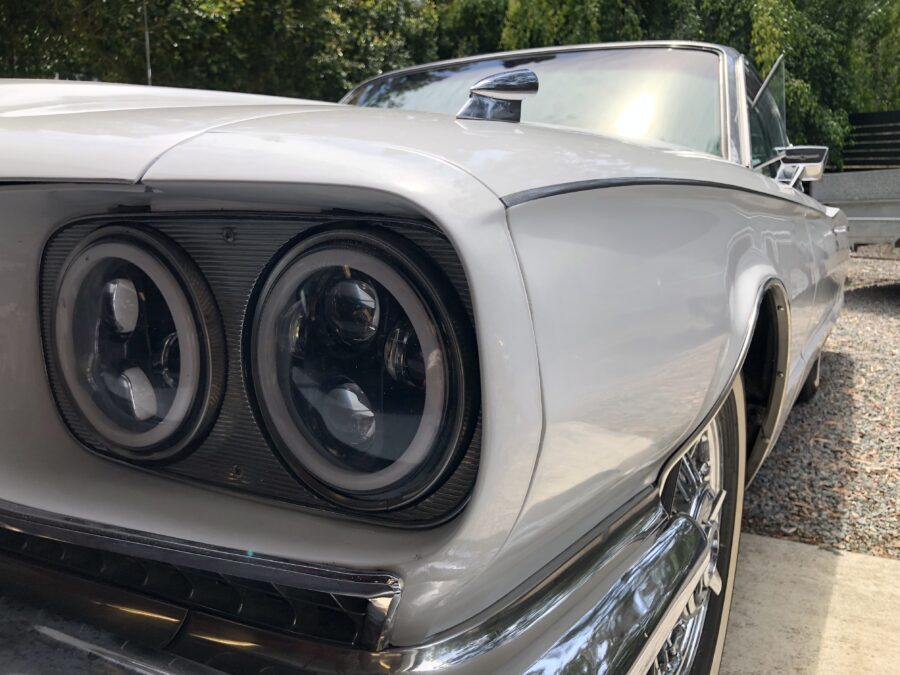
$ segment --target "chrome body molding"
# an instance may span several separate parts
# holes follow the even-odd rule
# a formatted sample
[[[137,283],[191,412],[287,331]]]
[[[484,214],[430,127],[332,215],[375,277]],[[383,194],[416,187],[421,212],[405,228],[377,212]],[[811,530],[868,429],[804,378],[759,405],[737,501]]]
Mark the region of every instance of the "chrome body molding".
[[[0,591],[6,599],[3,621],[20,621],[36,632],[55,615],[54,635],[74,638],[83,623],[98,631],[135,640],[140,658],[125,651],[119,656],[157,663],[167,654],[201,665],[242,663],[249,672],[277,665],[325,673],[356,672],[542,672],[569,663],[593,664],[602,672],[642,672],[655,656],[658,640],[669,633],[679,611],[709,564],[710,552],[703,529],[690,516],[669,517],[654,494],[648,491],[582,540],[574,552],[569,551],[528,582],[529,588],[509,601],[503,601],[457,629],[420,646],[366,651],[335,646],[241,625],[209,613],[192,610],[73,576],[42,565],[22,565],[13,557],[0,554]],[[5,529],[18,529],[14,523],[50,536],[72,538],[101,545],[115,534],[122,548],[143,554],[162,548],[169,557],[174,546],[126,538],[128,533],[100,532],[84,523],[45,523],[33,513],[12,513],[6,504],[3,519]],[[320,570],[332,579],[334,571]],[[222,555],[207,551],[196,555]]]
[[[696,179],[645,176],[626,178],[610,178],[578,181],[544,186],[506,195],[501,198],[506,207],[511,207],[536,200],[571,193],[615,187],[648,186],[652,185],[661,186],[687,186],[717,188],[731,190],[735,190],[796,203],[795,201],[787,197],[774,194],[761,188],[757,189],[725,183]],[[824,213],[824,207],[819,208],[811,204],[804,204],[803,207]]]
[[[389,573],[354,571],[340,568],[273,558],[250,551],[237,551],[89,522],[69,518],[0,500],[0,528],[103,550],[133,555],[152,560],[176,564],[190,563],[192,567],[276,583],[281,583],[328,593],[344,593],[371,598],[400,595],[402,585],[399,579]]]

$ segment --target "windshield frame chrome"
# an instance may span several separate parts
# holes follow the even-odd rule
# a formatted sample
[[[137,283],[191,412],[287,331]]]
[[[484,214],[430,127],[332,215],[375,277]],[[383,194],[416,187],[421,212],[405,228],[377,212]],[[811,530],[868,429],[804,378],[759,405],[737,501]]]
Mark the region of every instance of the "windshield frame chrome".
[[[739,103],[738,108],[742,118],[739,128],[743,158],[742,165],[757,173],[762,173],[763,169],[783,159],[783,154],[775,153],[759,164],[753,167],[750,122],[750,110],[759,102],[760,98],[766,91],[778,67],[783,65],[785,61],[785,55],[783,52],[777,59],[764,78],[748,59],[744,55],[740,55],[739,68],[736,72],[737,81],[741,90],[741,95],[738,99]],[[748,69],[752,69],[761,82],[760,86],[752,101],[748,101],[747,74]],[[785,138],[787,145],[791,145],[786,126],[786,109],[782,111],[785,116]]]

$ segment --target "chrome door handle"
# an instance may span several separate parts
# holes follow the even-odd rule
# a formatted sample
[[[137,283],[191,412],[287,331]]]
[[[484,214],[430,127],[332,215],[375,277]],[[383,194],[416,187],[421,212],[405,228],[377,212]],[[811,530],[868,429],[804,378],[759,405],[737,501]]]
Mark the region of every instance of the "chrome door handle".
[[[842,234],[847,232],[848,230],[848,226],[844,225],[840,226],[836,226],[832,228],[833,233],[836,234]]]

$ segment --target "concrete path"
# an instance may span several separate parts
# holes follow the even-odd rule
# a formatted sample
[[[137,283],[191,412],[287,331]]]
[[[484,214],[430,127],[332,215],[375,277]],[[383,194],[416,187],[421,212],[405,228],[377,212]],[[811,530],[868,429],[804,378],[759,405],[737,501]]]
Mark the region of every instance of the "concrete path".
[[[722,675],[767,675],[779,673],[858,675],[900,672],[900,561],[851,553],[834,552],[813,546],[743,533],[731,615],[721,671]]]

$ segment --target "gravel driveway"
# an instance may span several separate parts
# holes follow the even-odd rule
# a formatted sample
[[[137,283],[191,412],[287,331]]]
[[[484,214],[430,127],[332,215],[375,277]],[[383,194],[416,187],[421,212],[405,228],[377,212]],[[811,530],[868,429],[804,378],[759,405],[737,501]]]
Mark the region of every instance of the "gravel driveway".
[[[897,249],[863,249],[851,259],[843,312],[824,349],[820,390],[812,403],[796,405],[779,440],[748,492],[744,508],[744,531],[881,556],[900,558],[900,256]]]

